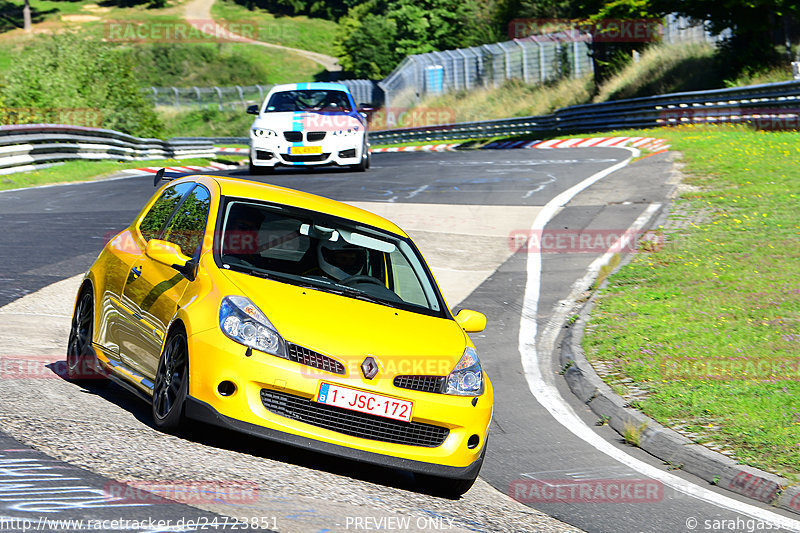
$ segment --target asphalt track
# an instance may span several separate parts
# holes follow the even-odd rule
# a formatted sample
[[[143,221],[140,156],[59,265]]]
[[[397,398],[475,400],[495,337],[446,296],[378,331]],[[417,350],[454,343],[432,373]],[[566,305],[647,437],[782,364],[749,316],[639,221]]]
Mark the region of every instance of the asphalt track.
[[[465,264],[482,263],[467,275],[475,289],[448,299],[484,312],[490,321],[486,331],[472,337],[497,394],[488,454],[480,477],[501,493],[515,495],[513,488],[584,482],[600,487],[642,484],[659,488],[651,497],[625,503],[594,498],[590,503],[554,501],[541,494],[525,504],[586,531],[745,531],[758,525],[749,512],[739,512],[677,491],[616,460],[567,431],[532,395],[520,362],[519,329],[528,277],[528,249],[515,249],[513,236],[524,235],[542,206],[580,181],[627,158],[631,154],[622,149],[590,148],[584,149],[375,154],[371,171],[361,174],[330,170],[319,172],[282,172],[257,179],[371,207],[403,221],[403,213],[424,213],[426,204],[441,215],[447,205],[447,215],[437,221],[421,219],[409,230],[439,275],[466,269]],[[107,238],[127,225],[153,191],[149,177],[6,192],[0,195],[0,306],[86,270]],[[674,185],[668,154],[660,154],[630,164],[578,194],[548,222],[547,229],[567,235],[577,230],[620,233],[653,204],[665,204]],[[556,309],[595,258],[606,250],[566,248],[542,255],[541,287],[536,318],[539,333],[547,329]],[[333,464],[323,458],[305,458],[289,450],[281,450],[270,458],[319,469],[348,478],[348,491],[371,494],[375,485],[410,490],[403,501],[428,498],[396,472],[377,473]],[[641,450],[625,446],[611,428],[594,426],[596,419],[566,388],[549,353],[539,352],[541,367],[548,368],[563,399],[596,434],[638,460],[666,472],[667,467]],[[259,443],[225,434],[215,439],[196,433],[188,435],[188,443],[216,447],[260,457]],[[113,390],[92,395],[99,405],[131,413],[138,424],[146,425],[146,410],[133,398]],[[50,450],[46,426],[38,423],[36,432],[19,417],[0,413],[0,418],[15,436]],[[481,517],[461,516],[461,529],[521,531],[528,529],[500,516]],[[677,471],[671,474],[748,505],[758,505]],[[72,385],[49,379],[38,384],[55,397]],[[113,461],[100,453],[98,471],[113,475]],[[186,516],[187,508],[159,506],[160,514]],[[492,232],[477,233],[473,228],[505,218]],[[454,504],[442,500],[437,516],[452,516]],[[0,382],[6,392],[25,393],[18,383]],[[15,515],[0,492],[0,515]],[[449,246],[441,247],[442,226],[449,232]],[[57,409],[52,413],[54,429],[63,415]],[[3,449],[17,449],[13,442],[1,441]],[[279,525],[279,529],[304,530],[301,526]],[[145,457],[129,457],[129,462],[147,462]],[[7,461],[22,452],[4,452]],[[226,173],[247,178],[243,170]]]

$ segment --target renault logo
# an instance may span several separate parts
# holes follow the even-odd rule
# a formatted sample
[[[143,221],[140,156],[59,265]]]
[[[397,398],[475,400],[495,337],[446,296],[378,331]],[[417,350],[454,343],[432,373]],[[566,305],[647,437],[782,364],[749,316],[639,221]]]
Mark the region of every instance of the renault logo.
[[[361,369],[363,374],[365,378],[369,379],[373,379],[377,375],[379,368],[377,363],[372,356],[367,356],[361,365]]]

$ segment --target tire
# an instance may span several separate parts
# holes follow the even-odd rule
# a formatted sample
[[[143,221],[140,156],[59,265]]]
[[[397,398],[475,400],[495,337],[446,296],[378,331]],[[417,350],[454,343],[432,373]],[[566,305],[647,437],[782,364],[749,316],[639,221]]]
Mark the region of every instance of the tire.
[[[252,158],[249,161],[249,175],[263,175],[270,174],[274,171],[274,167],[265,167],[257,166],[252,163]]]
[[[70,334],[68,338],[66,360],[66,377],[71,381],[82,383],[105,381],[105,377],[96,372],[96,355],[92,347],[94,315],[93,311],[94,303],[92,289],[87,287],[83,289],[77,301],[71,324]]]
[[[369,166],[369,156],[366,146],[362,151],[362,156],[361,160],[359,164],[353,165],[351,167],[352,170],[358,172],[365,172]]]
[[[153,388],[152,407],[153,420],[157,428],[166,432],[173,432],[179,429],[184,423],[184,412],[185,402],[188,392],[189,371],[188,366],[188,343],[184,330],[178,329],[169,334],[164,349],[160,358]]]

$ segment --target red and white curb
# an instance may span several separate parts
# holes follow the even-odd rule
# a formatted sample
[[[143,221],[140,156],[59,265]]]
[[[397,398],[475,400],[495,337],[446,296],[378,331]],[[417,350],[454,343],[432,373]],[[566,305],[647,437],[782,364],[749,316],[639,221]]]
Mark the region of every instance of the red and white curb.
[[[147,173],[154,174],[162,168],[165,168],[165,174],[178,174],[182,175],[203,172],[234,169],[238,168],[237,166],[213,162],[210,162],[208,166],[197,166],[193,165],[164,167],[156,166],[122,170],[121,172],[125,174],[137,174]]]
[[[225,147],[221,147],[215,146],[214,148],[217,154],[249,154],[249,148]]]
[[[593,137],[588,138],[537,140],[530,141],[526,140],[519,141],[494,141],[480,148],[483,149],[519,149],[528,148],[545,149],[568,148],[605,147],[632,147],[655,153],[666,151],[671,147],[665,144],[666,140],[653,137]],[[370,150],[374,153],[401,152],[434,151],[438,152],[455,150],[461,143],[453,144],[432,144],[412,146],[377,148]]]
[[[452,151],[462,143],[451,143],[449,144],[434,144],[415,146],[392,147],[380,148],[375,148],[371,149],[372,153],[403,152],[414,152],[418,151],[435,152]]]
[[[612,147],[632,147],[653,152],[661,152],[669,149],[670,145],[665,144],[666,140],[652,137],[595,137],[591,138],[555,139],[544,141],[529,141],[518,148],[535,148],[539,149],[558,148]]]

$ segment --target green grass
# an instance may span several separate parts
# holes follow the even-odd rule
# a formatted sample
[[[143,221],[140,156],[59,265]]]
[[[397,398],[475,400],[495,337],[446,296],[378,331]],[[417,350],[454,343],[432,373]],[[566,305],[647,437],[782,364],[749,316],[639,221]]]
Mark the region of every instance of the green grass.
[[[149,9],[145,3],[129,7],[107,6],[98,7],[95,2],[74,1],[33,0],[32,7],[42,13],[42,17],[34,18],[36,32],[61,31],[68,29],[81,30],[88,38],[103,39],[110,35],[126,36],[125,30],[110,30],[109,22],[134,25],[141,24],[150,25],[150,32],[143,35],[155,35],[153,42],[136,42],[116,41],[121,46],[133,49],[139,63],[138,75],[142,85],[189,87],[269,84],[312,81],[325,70],[315,62],[291,52],[266,48],[262,46],[228,42],[218,43],[197,33],[203,41],[158,42],[169,28],[188,28],[183,18],[183,4],[173,0],[165,9]],[[233,4],[230,13],[234,22],[256,22],[266,42],[277,42],[281,40],[272,37],[289,36],[295,37],[281,44],[324,51],[336,27],[334,22],[303,17],[282,17],[277,19],[266,13],[248,11]],[[33,38],[10,25],[0,27],[0,75],[13,65],[13,56]],[[62,20],[76,15],[94,17],[98,20]],[[21,0],[14,0],[9,3],[21,7]]]
[[[638,253],[631,263],[612,276],[595,309],[583,343],[589,359],[609,362],[619,378],[628,377],[651,394],[638,405],[647,414],[662,423],[699,436],[697,440],[732,450],[739,461],[791,477],[800,474],[800,286],[797,275],[800,252],[800,170],[795,163],[800,154],[800,136],[795,132],[757,132],[744,127],[683,127],[634,133],[667,138],[675,150],[682,151],[692,191],[683,193],[677,203],[685,228],[669,230],[667,245],[656,251]]]
[[[212,7],[212,17],[219,22],[223,21],[253,23],[258,27],[257,35],[252,36],[255,40],[312,51],[332,56],[335,55],[333,41],[338,25],[333,21],[302,16],[276,16],[255,6],[252,11],[231,0],[218,0]]]
[[[247,137],[249,130],[254,118],[243,111],[238,112],[212,110],[198,110],[178,113],[166,110],[159,110],[159,115],[166,128],[166,137],[196,136],[217,137]]]
[[[451,121],[462,122],[547,114],[559,108],[590,101],[592,81],[588,78],[562,80],[541,86],[527,85],[518,80],[508,80],[500,88],[481,89],[470,91],[458,91],[424,99],[420,104],[411,104],[410,121],[409,126],[419,126],[426,125],[417,122],[440,123]],[[403,103],[392,103],[403,111]],[[408,127],[404,123],[397,127]]]
[[[722,87],[723,83],[714,60],[714,47],[705,43],[656,45],[642,52],[638,62],[629,64],[601,86],[593,101],[599,102],[674,92],[711,89]]]
[[[153,166],[193,165],[202,166],[208,165],[209,159],[187,159],[177,160],[164,160],[120,162],[114,161],[70,161],[56,166],[34,171],[6,175],[0,176],[0,190],[4,190],[29,187],[50,184],[84,181],[106,177],[120,170]]]

